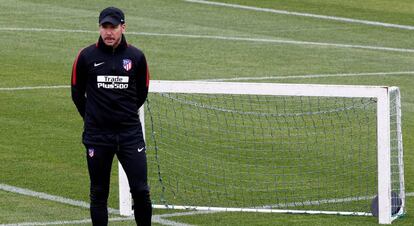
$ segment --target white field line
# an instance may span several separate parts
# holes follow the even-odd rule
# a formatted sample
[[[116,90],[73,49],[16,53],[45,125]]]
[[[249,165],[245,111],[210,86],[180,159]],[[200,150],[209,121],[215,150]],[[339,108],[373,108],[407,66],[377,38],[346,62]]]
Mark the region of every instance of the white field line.
[[[158,215],[153,215],[152,220],[153,223],[158,223],[163,225],[176,226],[191,226],[190,224],[186,224],[173,221],[164,219],[163,218],[178,216],[186,216],[191,215],[211,213],[211,211],[193,211],[191,212],[184,212],[168,214]],[[40,222],[26,222],[7,224],[0,224],[0,226],[34,226],[57,225],[71,225],[91,223],[91,219],[84,219],[82,220],[72,220],[62,221]],[[134,217],[117,217],[115,218],[109,218],[108,220],[109,222],[130,221],[134,221]]]
[[[9,224],[0,224],[0,226],[36,226],[55,225],[69,225],[82,224],[91,223],[91,220],[89,219],[84,219],[82,220],[71,220],[63,221],[43,222],[25,222]],[[134,218],[132,217],[119,217],[115,218],[109,218],[108,220],[109,222],[126,221],[134,220]]]
[[[385,23],[381,22],[364,20],[339,17],[322,15],[306,13],[294,12],[282,10],[278,10],[272,9],[247,6],[235,4],[224,3],[218,2],[214,2],[202,0],[183,0],[191,3],[196,3],[210,5],[220,6],[234,8],[249,10],[255,11],[272,13],[277,14],[297,16],[315,18],[320,19],[337,21],[349,23],[354,23],[368,25],[386,27],[391,28],[395,28],[407,30],[414,30],[414,26]]]
[[[398,48],[387,47],[375,46],[357,45],[336,43],[312,42],[304,41],[300,41],[280,39],[255,38],[237,37],[220,36],[200,35],[194,35],[172,34],[154,33],[134,32],[130,32],[130,34],[141,35],[155,36],[180,37],[186,38],[205,39],[223,40],[230,41],[234,41],[257,42],[263,43],[284,44],[302,45],[319,46],[323,46],[339,48],[367,49],[370,50],[391,51],[394,52],[404,52],[413,53],[414,49]]]
[[[226,81],[233,81],[254,80],[279,80],[294,79],[301,78],[305,79],[310,78],[317,78],[338,77],[363,76],[378,76],[399,75],[410,75],[410,74],[414,75],[414,71],[401,71],[399,72],[379,72],[357,73],[351,73],[329,74],[313,74],[305,75],[283,76],[275,76],[253,77],[243,77],[225,78],[221,78],[207,79],[195,80],[198,81],[215,81],[219,82]]]
[[[186,216],[202,214],[211,214],[217,212],[215,211],[191,211],[189,212],[182,212],[167,214],[157,215],[153,216],[152,221],[158,223],[165,225],[178,226],[192,226],[188,224],[178,223],[173,221],[162,219],[163,218],[173,217],[178,216]]]
[[[0,91],[9,91],[26,90],[43,89],[57,89],[66,88],[70,88],[70,86],[68,85],[53,85],[51,86],[31,86],[25,87],[27,86],[21,87],[0,87]]]
[[[280,39],[256,38],[237,37],[225,36],[199,35],[178,34],[158,33],[136,32],[126,32],[127,34],[145,36],[175,37],[181,38],[202,39],[220,40],[233,41],[256,42],[261,43],[284,44],[300,45],[321,46],[339,48],[364,49],[370,50],[387,51],[398,52],[413,53],[414,49],[400,48],[386,47],[376,46],[358,45],[335,43],[313,42],[304,41],[300,41]],[[40,32],[67,32],[74,33],[78,32],[85,33],[92,33],[99,34],[95,31],[79,30],[51,29],[43,28],[6,28],[2,27],[0,31],[17,31]]]
[[[154,215],[152,218],[152,222],[154,223],[158,223],[163,225],[176,226],[191,226],[193,225],[178,222],[170,220],[164,219],[163,220],[164,216],[162,215]],[[195,214],[198,211],[194,211]]]
[[[13,186],[5,184],[0,184],[0,190],[2,190],[10,192],[24,195],[34,197],[41,199],[52,201],[56,202],[84,208],[89,208],[90,204],[86,202],[70,199],[64,197],[52,195],[46,193],[33,191],[28,189]],[[108,208],[108,212],[114,214],[119,214],[119,210],[114,209],[112,208]]]
[[[191,226],[193,225],[181,223],[169,220],[163,219],[164,218],[178,216],[184,216],[200,214],[212,213],[212,211],[191,211],[193,212],[178,213],[158,215],[153,215],[152,218],[152,223],[158,223],[163,225],[174,226]],[[34,226],[57,225],[71,225],[91,223],[91,219],[84,219],[82,220],[71,220],[63,221],[41,222],[24,222],[8,224],[0,224],[0,226]],[[130,221],[134,221],[134,217],[117,217],[115,218],[109,218],[108,220],[109,222]]]
[[[35,32],[56,32],[75,33],[90,33],[99,34],[98,30],[94,31],[87,30],[73,29],[62,29],[44,28],[25,28],[7,27],[0,27],[0,31],[16,31]]]
[[[86,202],[82,201],[74,200],[62,197],[34,191],[28,189],[12,186],[5,184],[0,184],[0,190],[38,198],[42,199],[56,202],[70,205],[85,208],[89,208],[90,204]],[[54,225],[77,224],[90,223],[90,220],[77,220],[73,221],[65,221],[43,222],[27,222],[12,224],[0,224],[0,226],[23,225]],[[159,223],[163,225],[182,226],[191,226],[187,224],[182,224],[177,222],[163,219],[164,217],[163,215],[153,215],[153,222]],[[109,221],[122,221],[134,219],[135,218],[131,218],[120,217],[118,218],[110,218]],[[112,208],[108,208],[108,212],[112,214],[119,214],[119,210],[117,210]],[[184,213],[178,213],[176,214],[169,214],[165,217],[180,216]],[[188,212],[187,215],[191,215]]]

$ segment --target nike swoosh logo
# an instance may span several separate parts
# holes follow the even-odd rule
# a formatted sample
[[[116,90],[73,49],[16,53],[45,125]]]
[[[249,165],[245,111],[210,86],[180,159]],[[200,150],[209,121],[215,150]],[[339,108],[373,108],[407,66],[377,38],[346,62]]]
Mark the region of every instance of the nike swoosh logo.
[[[101,62],[99,63],[94,63],[94,67],[100,66],[101,65],[105,63],[106,62]]]
[[[139,151],[137,152],[140,152],[146,148],[144,147],[136,149]]]

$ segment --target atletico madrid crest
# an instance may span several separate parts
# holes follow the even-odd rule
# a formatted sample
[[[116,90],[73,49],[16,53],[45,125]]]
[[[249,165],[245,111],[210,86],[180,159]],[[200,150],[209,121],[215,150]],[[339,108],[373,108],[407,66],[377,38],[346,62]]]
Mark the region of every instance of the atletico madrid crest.
[[[89,148],[88,151],[89,158],[90,156],[92,158],[94,155],[94,149],[93,148]]]
[[[132,61],[129,59],[123,59],[123,68],[127,71],[129,71],[132,67]]]

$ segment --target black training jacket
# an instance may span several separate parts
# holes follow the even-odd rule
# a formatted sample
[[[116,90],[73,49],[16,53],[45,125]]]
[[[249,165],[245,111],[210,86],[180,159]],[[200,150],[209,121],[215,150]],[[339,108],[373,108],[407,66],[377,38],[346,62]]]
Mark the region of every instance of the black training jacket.
[[[71,87],[72,99],[84,121],[84,126],[85,132],[92,132],[96,133],[105,132],[114,132],[124,130],[139,125],[138,109],[144,102],[147,96],[149,83],[149,72],[145,56],[139,49],[127,43],[123,35],[122,40],[116,49],[105,45],[101,37],[96,44],[91,45],[81,50],[75,60],[73,65],[72,72]]]

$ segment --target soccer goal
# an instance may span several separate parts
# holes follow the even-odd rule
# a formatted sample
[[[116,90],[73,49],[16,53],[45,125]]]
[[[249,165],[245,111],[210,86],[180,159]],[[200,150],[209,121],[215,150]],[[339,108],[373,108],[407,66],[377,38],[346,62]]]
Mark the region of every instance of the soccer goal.
[[[147,102],[140,114],[145,130],[147,149],[149,180],[154,208],[188,209],[223,211],[357,215],[367,216],[378,215],[380,224],[388,224],[405,213],[405,199],[400,94],[398,87],[327,85],[258,83],[199,82],[193,81],[152,81]],[[131,199],[126,178],[120,166],[120,210],[123,215],[131,215]]]

